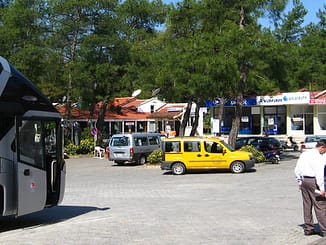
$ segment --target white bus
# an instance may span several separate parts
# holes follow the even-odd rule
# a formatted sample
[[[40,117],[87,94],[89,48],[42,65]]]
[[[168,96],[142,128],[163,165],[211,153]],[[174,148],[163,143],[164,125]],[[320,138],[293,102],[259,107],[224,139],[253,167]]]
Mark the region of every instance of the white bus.
[[[61,120],[61,116],[48,99],[27,79],[6,60],[0,56],[0,173],[0,216],[8,216],[10,215],[19,216],[42,210],[47,207],[51,207],[60,203],[63,198],[65,186],[66,167],[63,155],[63,142]]]

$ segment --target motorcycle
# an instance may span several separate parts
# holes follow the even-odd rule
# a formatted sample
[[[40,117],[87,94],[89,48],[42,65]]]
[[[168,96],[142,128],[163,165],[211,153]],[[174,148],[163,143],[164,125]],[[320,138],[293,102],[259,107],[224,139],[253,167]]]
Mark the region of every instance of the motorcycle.
[[[299,148],[298,144],[294,141],[292,136],[289,136],[288,139],[290,143],[288,145],[288,141],[281,140],[280,143],[281,141],[281,145],[283,149],[283,150],[290,149],[294,151],[298,151],[299,149]]]
[[[265,160],[269,162],[272,162],[272,164],[279,164],[280,162],[280,158],[279,154],[277,150],[270,150],[272,151],[267,151],[263,153],[265,157]]]

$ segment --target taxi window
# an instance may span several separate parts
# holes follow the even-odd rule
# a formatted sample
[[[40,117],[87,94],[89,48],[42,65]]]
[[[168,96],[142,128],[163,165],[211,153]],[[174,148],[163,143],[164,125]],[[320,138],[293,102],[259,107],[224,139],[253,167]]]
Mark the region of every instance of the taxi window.
[[[170,142],[165,142],[165,152],[180,152],[180,141],[168,141]]]
[[[184,144],[184,152],[200,152],[200,142],[198,141],[185,141]]]
[[[219,143],[211,141],[205,141],[205,148],[206,152],[213,153],[223,153],[223,148]]]

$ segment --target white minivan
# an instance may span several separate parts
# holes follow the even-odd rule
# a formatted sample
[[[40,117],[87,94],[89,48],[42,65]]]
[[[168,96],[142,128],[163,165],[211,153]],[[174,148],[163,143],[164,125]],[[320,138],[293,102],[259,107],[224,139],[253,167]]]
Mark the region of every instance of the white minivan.
[[[144,164],[147,162],[147,158],[150,153],[157,149],[161,147],[161,135],[158,133],[129,133],[127,134],[116,134],[112,136],[110,140],[106,149],[108,156],[108,161],[113,161],[119,165],[126,163],[133,163]]]

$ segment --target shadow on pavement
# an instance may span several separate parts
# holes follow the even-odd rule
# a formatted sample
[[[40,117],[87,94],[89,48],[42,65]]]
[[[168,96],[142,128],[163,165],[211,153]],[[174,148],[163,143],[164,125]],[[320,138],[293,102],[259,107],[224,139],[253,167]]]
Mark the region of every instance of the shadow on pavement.
[[[196,174],[223,174],[221,173],[226,174],[224,173],[231,174],[235,174],[228,169],[197,169],[195,170],[187,170],[186,175]],[[256,169],[254,168],[250,169],[249,169],[242,173],[239,174],[251,173],[256,172]],[[174,175],[172,171],[170,170],[166,170],[166,172],[161,173],[164,175]]]
[[[298,159],[301,153],[299,152],[290,151],[286,151],[284,152],[280,155],[281,161],[287,161],[293,159]]]
[[[103,211],[111,209],[109,208],[102,208],[86,206],[57,206],[30,214],[22,216],[16,218],[13,216],[0,217],[0,233],[17,229],[27,228],[31,228],[34,226],[40,226],[52,224],[64,221],[93,211]]]

